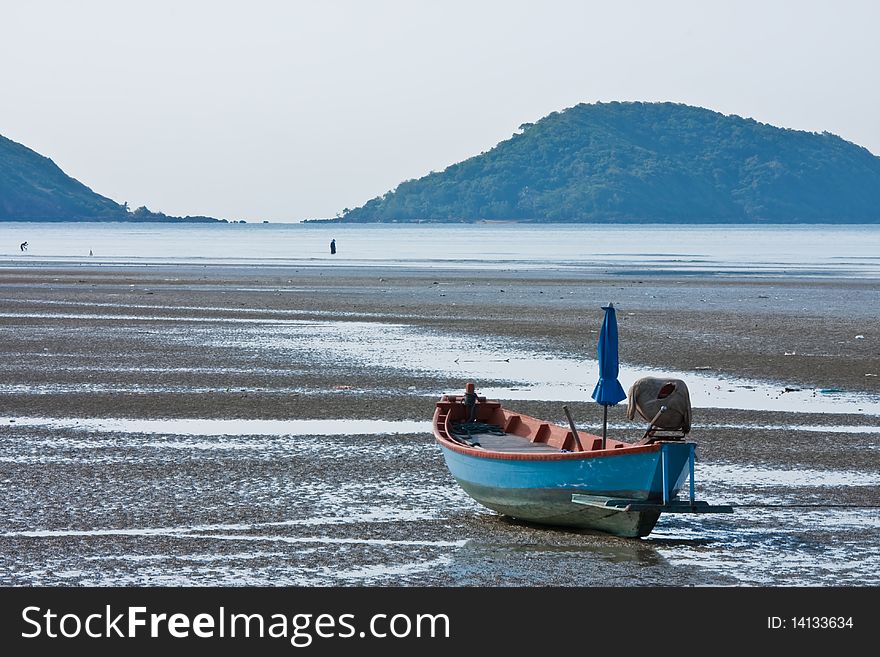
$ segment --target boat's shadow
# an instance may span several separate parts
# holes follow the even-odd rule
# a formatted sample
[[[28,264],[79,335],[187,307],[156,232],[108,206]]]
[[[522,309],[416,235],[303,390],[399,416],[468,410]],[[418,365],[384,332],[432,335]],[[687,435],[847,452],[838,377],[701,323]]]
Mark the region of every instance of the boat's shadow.
[[[587,529],[539,525],[495,514],[479,514],[468,523],[467,539],[451,556],[448,573],[454,583],[468,585],[491,585],[632,586],[687,586],[730,583],[716,577],[702,574],[699,568],[683,567],[665,556],[670,546],[687,550],[716,542],[704,537],[625,538]]]

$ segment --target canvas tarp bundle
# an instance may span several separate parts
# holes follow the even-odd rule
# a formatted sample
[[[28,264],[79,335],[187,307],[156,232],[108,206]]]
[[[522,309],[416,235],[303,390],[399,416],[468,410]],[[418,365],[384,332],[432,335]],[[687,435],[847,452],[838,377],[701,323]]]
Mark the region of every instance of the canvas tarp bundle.
[[[691,407],[688,389],[683,380],[674,379],[646,377],[636,381],[631,387],[628,396],[628,419],[634,419],[636,412],[649,423],[653,420],[664,405],[666,409],[654,422],[655,427],[666,430],[689,432],[691,425]]]

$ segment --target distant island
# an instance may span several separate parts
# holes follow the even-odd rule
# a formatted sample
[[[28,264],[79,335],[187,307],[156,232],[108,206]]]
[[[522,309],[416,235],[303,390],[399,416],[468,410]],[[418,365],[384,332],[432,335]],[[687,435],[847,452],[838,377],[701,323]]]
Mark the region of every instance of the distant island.
[[[523,125],[516,134],[486,152],[418,179],[411,180],[355,209],[345,209],[334,221],[342,223],[377,222],[462,222],[495,221],[550,222],[880,223],[880,159],[864,148],[829,133],[813,133],[782,128],[697,107],[671,103],[613,102],[579,105]]]
[[[228,223],[227,220],[203,216],[175,217],[151,211],[144,206],[131,211],[126,204],[120,204],[96,193],[80,182],[64,173],[52,160],[37,153],[23,145],[8,139],[0,135],[0,221],[51,222],[143,222],[202,223],[213,222]]]

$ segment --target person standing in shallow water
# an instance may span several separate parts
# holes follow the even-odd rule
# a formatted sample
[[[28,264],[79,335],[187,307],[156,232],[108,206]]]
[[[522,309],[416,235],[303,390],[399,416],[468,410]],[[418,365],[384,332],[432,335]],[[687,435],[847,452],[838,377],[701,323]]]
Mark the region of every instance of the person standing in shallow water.
[[[331,239],[330,244],[330,253],[335,255],[336,251],[336,246],[335,239]]]

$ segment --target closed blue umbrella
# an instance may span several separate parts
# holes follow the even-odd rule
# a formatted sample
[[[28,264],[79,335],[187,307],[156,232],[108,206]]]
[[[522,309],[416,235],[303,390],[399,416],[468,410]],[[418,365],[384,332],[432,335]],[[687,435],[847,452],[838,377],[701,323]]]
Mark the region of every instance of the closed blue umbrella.
[[[605,312],[604,320],[600,331],[598,343],[598,360],[599,378],[591,397],[604,407],[603,422],[602,447],[605,448],[607,432],[607,411],[609,405],[615,405],[626,398],[626,394],[617,378],[619,373],[618,342],[618,335],[616,315],[612,302],[606,307],[602,307]]]

